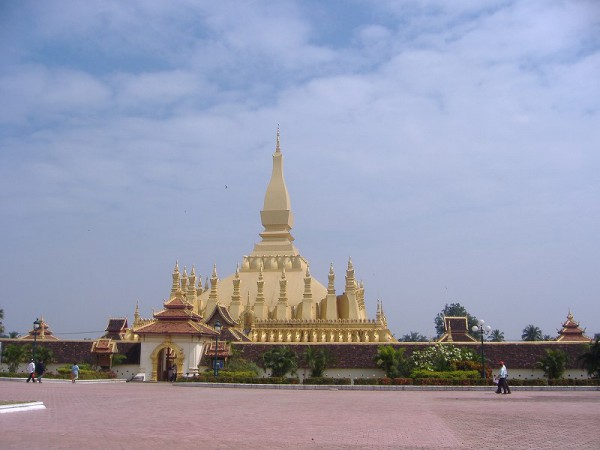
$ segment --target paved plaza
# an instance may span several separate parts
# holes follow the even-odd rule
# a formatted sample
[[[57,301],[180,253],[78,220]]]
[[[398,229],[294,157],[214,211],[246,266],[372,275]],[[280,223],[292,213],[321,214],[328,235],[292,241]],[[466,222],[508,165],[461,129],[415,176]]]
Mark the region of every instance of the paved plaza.
[[[42,401],[47,409],[0,414],[0,448],[5,449],[263,449],[370,449],[407,448],[411,449],[472,448],[557,449],[561,448],[600,449],[600,391],[520,391],[516,387],[511,395],[496,395],[492,389],[488,391],[376,391],[241,389],[174,386],[170,384],[117,383],[99,384],[56,382],[32,383],[0,381],[0,400]]]

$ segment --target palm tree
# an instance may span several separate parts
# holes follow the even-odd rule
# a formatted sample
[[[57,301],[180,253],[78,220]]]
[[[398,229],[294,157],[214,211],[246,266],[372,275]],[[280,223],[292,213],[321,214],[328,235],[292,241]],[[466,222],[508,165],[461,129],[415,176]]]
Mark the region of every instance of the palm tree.
[[[0,334],[3,334],[4,332],[4,324],[3,326],[4,313],[3,309],[0,309]]]
[[[502,332],[498,329],[493,329],[488,338],[488,341],[493,342],[504,342],[505,340],[504,333]]]
[[[537,367],[543,370],[545,375],[549,379],[557,379],[562,377],[566,369],[567,355],[563,350],[557,350],[545,349],[546,355],[537,363]]]
[[[428,342],[429,340],[427,337],[419,333],[414,331],[410,331],[408,334],[404,334],[399,340],[399,341],[404,342]]]
[[[330,359],[329,353],[326,349],[314,350],[312,346],[309,346],[306,351],[305,354],[306,363],[311,370],[311,377],[318,378],[323,377],[323,373],[325,372],[328,363]]]
[[[577,360],[583,367],[587,372],[589,376],[594,377],[600,377],[600,338],[597,337],[593,344],[587,344],[585,352],[578,356]]]
[[[522,332],[522,340],[525,341],[541,341],[542,339],[542,332],[540,328],[534,325],[530,324],[525,327]]]
[[[263,354],[263,364],[266,369],[271,369],[271,377],[283,377],[288,373],[295,374],[297,369],[297,358],[296,353],[284,345],[283,347],[274,348],[268,351]]]

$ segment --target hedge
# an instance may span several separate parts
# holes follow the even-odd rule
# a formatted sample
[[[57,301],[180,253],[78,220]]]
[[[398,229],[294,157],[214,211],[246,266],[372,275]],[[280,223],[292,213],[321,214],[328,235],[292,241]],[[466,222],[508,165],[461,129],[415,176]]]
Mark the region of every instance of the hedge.
[[[338,378],[316,377],[312,377],[303,379],[303,384],[308,385],[351,385],[352,381],[350,378]]]
[[[114,379],[117,377],[114,371],[110,371],[80,370],[78,380],[110,379]],[[46,378],[51,379],[70,379],[70,370],[65,373],[65,371],[58,368],[57,373],[51,372],[47,372],[43,375],[42,379]],[[30,375],[27,373],[0,372],[0,377],[15,378],[26,378]]]
[[[231,383],[254,384],[299,384],[300,380],[297,378],[275,377],[269,377],[265,378],[257,377],[235,376],[224,376],[204,375],[203,374],[192,377],[178,377],[176,381],[179,382],[196,382],[219,383]]]

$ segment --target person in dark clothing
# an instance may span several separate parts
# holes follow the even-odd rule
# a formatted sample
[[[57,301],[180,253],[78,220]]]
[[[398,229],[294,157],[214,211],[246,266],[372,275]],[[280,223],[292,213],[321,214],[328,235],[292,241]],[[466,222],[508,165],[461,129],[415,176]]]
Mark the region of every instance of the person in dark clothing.
[[[37,362],[36,367],[37,379],[40,384],[42,381],[42,377],[45,373],[45,366],[43,362],[41,360]]]

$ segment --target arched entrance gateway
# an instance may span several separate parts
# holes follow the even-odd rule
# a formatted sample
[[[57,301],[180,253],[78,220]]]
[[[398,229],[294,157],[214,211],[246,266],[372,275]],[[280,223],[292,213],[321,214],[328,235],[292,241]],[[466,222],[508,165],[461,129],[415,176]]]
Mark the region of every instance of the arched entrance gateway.
[[[173,298],[164,303],[164,309],[154,314],[154,318],[150,321],[138,322],[138,326],[134,326],[134,333],[140,337],[141,345],[140,365],[146,379],[150,381],[169,381],[169,368],[175,365],[177,369],[177,376],[197,373],[199,363],[202,357],[206,343],[212,341],[217,333],[214,328],[203,322],[201,316],[193,312],[193,308],[191,304],[184,300],[182,291],[178,290]]]
[[[152,380],[161,381],[171,381],[171,369],[175,364],[176,368],[176,372],[175,376],[179,376],[184,373],[183,366],[184,357],[183,350],[177,345],[172,342],[168,341],[155,348],[151,355],[152,367]]]

